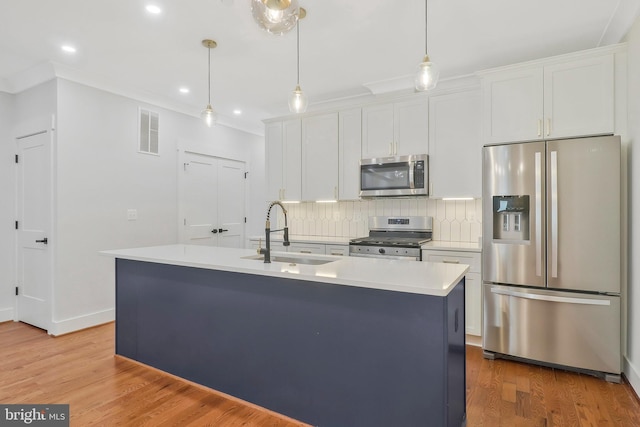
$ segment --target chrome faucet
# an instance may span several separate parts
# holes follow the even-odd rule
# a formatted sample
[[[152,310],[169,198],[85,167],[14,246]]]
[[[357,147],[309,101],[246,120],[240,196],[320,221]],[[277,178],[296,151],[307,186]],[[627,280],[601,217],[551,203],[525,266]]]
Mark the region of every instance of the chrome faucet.
[[[271,263],[270,254],[270,233],[278,231],[284,231],[284,237],[283,246],[288,246],[290,245],[288,233],[287,218],[287,211],[283,205],[280,201],[274,201],[269,205],[267,213],[265,228],[265,248],[259,248],[258,251],[259,254],[264,254],[264,263]],[[285,223],[283,229],[271,230],[270,225],[270,214],[271,210],[274,205],[279,205],[283,211]]]

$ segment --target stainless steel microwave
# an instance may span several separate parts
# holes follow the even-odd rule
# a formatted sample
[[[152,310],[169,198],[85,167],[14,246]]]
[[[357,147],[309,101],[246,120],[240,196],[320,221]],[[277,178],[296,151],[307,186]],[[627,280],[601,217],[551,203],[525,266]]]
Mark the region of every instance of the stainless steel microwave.
[[[428,154],[421,155],[414,155],[366,159],[360,160],[360,197],[366,197],[428,195]]]

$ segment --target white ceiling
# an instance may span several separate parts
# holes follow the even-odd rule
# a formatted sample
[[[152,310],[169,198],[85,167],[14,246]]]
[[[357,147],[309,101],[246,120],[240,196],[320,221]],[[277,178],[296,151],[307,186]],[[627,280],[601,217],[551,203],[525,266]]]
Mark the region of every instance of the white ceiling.
[[[253,21],[248,0],[0,0],[0,90],[13,93],[24,89],[25,76],[45,67],[58,75],[196,115],[205,107],[207,100],[207,53],[200,41],[205,38],[215,39],[219,46],[212,51],[212,104],[222,117],[220,122],[260,131],[262,119],[287,114],[287,98],[296,81],[295,30],[279,38],[260,30]],[[441,71],[441,80],[466,75],[478,70],[620,42],[638,15],[640,0],[429,0],[429,55]],[[378,83],[393,81],[397,87],[410,87],[412,75],[424,54],[424,2],[420,0],[391,1],[375,0],[298,0],[309,13],[300,25],[301,42],[301,86],[310,98],[310,109],[337,98],[367,96]],[[160,5],[164,10],[160,16],[150,16],[143,7],[148,3]],[[74,44],[78,50],[74,56],[61,52],[60,44]],[[188,86],[192,91],[186,96],[178,92],[179,86]],[[231,114],[236,107],[244,112],[239,118]]]

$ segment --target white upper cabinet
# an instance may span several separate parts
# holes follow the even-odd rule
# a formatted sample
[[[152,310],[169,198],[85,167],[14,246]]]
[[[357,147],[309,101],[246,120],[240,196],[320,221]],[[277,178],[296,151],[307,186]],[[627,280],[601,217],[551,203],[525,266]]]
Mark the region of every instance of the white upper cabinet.
[[[266,124],[265,131],[265,156],[266,166],[265,164],[267,184],[266,185],[266,199],[270,201],[276,200],[280,200],[282,196],[283,182],[283,143],[282,122],[274,122]]]
[[[265,130],[265,150],[267,189],[267,200],[301,200],[301,123],[299,118],[290,120],[267,123]]]
[[[549,62],[479,73],[482,77],[483,117],[483,143],[509,142],[614,133],[614,54],[601,54],[596,56],[560,60],[556,58]]]
[[[302,119],[302,200],[310,201],[327,200],[338,200],[339,171],[338,112],[309,117]]]
[[[362,111],[360,107],[348,110],[340,111],[339,114],[339,192],[338,196],[340,200],[355,200],[359,199],[360,184],[360,166],[362,134]]]
[[[428,105],[426,96],[419,96],[412,99],[386,104],[362,107],[362,158],[369,158],[418,154],[426,154],[428,147]]]
[[[433,96],[429,98],[429,160],[430,182],[430,196],[435,198],[450,197],[470,197],[479,198],[482,194],[482,151],[481,128],[481,98],[479,89],[470,89],[459,92]]]

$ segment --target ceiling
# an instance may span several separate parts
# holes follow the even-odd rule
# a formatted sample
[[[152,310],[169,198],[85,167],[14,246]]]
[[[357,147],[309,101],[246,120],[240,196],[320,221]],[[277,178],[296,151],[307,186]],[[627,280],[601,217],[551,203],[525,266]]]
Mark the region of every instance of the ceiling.
[[[57,75],[198,116],[207,103],[207,51],[201,44],[201,39],[212,38],[219,43],[212,52],[212,104],[222,117],[219,122],[261,133],[263,119],[288,114],[286,99],[296,84],[296,31],[280,36],[273,36],[259,29],[251,17],[250,0],[0,0],[0,91],[16,93],[29,86],[24,77],[44,68]],[[637,0],[430,0],[428,30],[429,56],[440,69],[441,80],[470,74],[478,70],[620,42],[638,15],[640,4]],[[300,25],[301,86],[310,99],[310,109],[320,108],[337,99],[367,97],[384,90],[409,88],[425,49],[424,2],[420,0],[396,1],[370,0],[298,0],[308,13]],[[149,2],[163,8],[161,15],[150,15],[144,9]],[[78,50],[72,55],[62,52],[60,45],[73,44]],[[191,92],[183,95],[177,90],[183,85]],[[233,115],[234,108],[243,110],[240,116]]]

